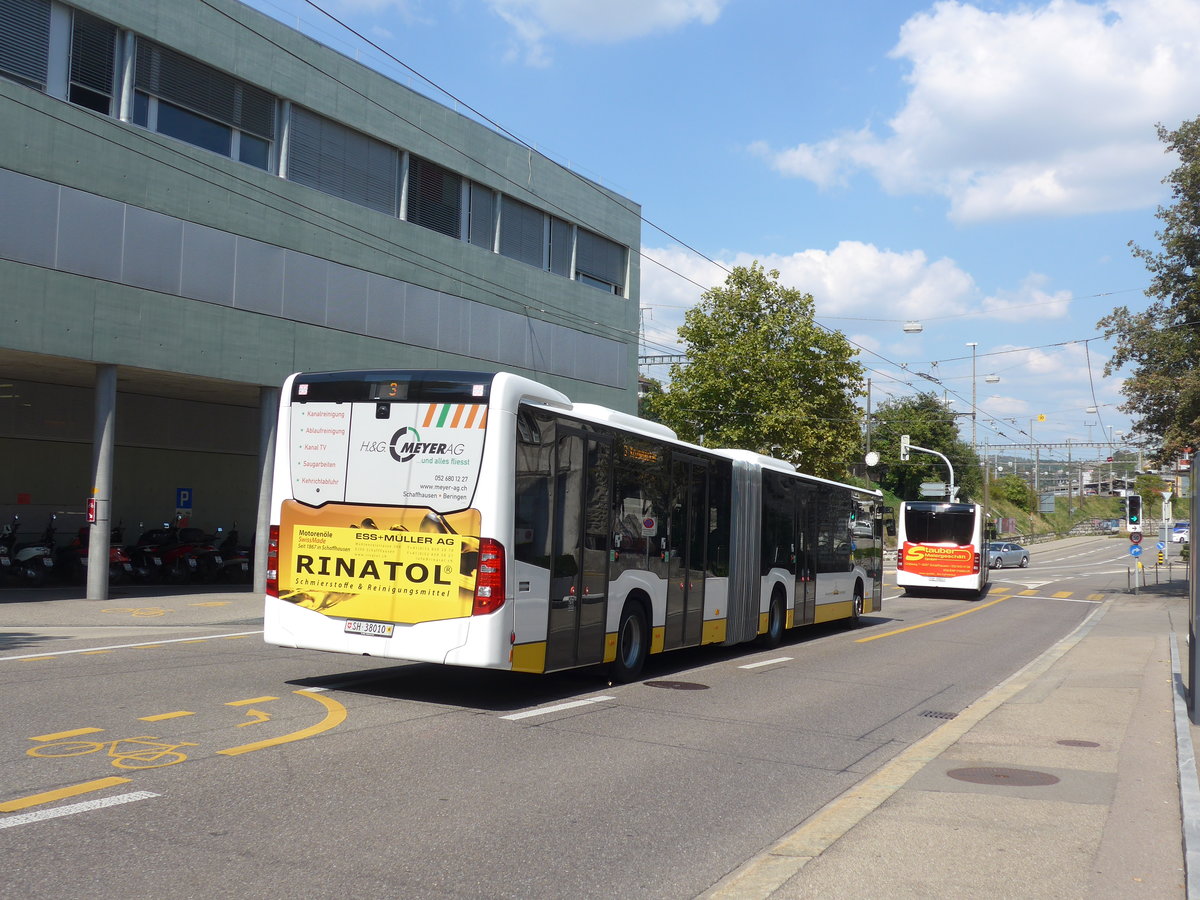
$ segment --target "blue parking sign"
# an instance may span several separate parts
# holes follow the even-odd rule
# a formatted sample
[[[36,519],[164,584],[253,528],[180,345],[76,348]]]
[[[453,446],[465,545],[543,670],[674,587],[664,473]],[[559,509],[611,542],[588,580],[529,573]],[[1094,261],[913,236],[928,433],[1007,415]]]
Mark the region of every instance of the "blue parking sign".
[[[176,493],[177,497],[176,504],[176,509],[181,510],[190,510],[192,507],[192,489],[188,488],[177,488]]]

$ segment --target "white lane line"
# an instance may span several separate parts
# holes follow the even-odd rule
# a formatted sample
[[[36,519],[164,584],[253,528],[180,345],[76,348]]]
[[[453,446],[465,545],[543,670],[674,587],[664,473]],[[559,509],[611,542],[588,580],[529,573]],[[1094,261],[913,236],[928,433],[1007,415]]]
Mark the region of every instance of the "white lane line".
[[[89,811],[161,796],[145,790],[106,798],[98,799],[30,813],[0,818],[0,829],[20,826],[35,822]]]
[[[262,630],[236,633],[209,635],[200,638],[194,637],[190,638],[170,639],[129,644],[98,647],[93,647],[71,650],[55,651],[14,656],[6,656],[0,657],[0,662],[5,661],[41,658],[119,649],[124,649],[175,643],[195,642],[199,640],[209,640],[263,634]]]
[[[587,705],[617,699],[610,696],[598,696],[564,703],[502,716],[499,718],[509,720],[516,720],[562,711]]]
[[[788,657],[778,658],[739,666],[740,669],[753,669],[770,665],[772,665],[792,660],[794,658]]]

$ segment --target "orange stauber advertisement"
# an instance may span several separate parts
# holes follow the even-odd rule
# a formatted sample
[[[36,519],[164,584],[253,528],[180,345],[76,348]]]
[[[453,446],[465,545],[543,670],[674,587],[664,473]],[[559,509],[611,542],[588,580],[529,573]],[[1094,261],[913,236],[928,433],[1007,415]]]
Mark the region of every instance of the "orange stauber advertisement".
[[[929,577],[954,577],[974,574],[975,550],[973,546],[936,546],[913,544],[906,541],[903,548],[904,571]]]
[[[318,509],[290,499],[282,503],[279,554],[279,586],[280,598],[327,615],[364,620],[410,624],[470,616],[472,607],[478,552],[479,513],[473,509],[441,516],[428,508],[379,507],[349,504],[328,504]]]

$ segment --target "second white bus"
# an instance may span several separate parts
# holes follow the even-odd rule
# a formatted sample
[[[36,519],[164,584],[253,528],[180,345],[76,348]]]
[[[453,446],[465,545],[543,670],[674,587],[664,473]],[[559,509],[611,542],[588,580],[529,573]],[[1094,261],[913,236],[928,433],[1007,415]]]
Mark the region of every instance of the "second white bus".
[[[982,506],[976,504],[929,501],[907,501],[900,504],[897,525],[897,584],[908,593],[923,587],[961,591],[978,598],[984,591],[989,581],[985,537],[985,514]]]

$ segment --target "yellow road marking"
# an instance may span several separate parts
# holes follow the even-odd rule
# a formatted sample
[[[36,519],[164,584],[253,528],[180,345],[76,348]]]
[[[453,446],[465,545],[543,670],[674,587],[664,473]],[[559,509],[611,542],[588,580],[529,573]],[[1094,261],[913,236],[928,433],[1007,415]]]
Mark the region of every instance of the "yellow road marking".
[[[179,641],[180,643],[187,644],[194,644],[207,642],[210,639],[194,639],[192,640]]]
[[[259,702],[266,702],[279,699],[278,697],[270,696],[264,696],[260,697],[237,701],[228,702],[224,705],[233,706],[245,706],[252,705]]]
[[[1037,589],[1028,589],[1020,592],[1020,596],[1037,596]]]
[[[102,654],[111,653],[111,650],[93,650],[91,651],[85,651],[80,655],[98,655]]]
[[[1103,601],[1105,594],[1089,594],[1086,599],[1096,601]]]
[[[154,722],[195,715],[195,713],[190,711],[177,711],[138,718],[141,721]]]
[[[229,635],[224,637],[224,639],[244,639],[250,635]]]
[[[271,716],[267,713],[254,709],[250,709],[246,711],[248,717],[256,717],[253,721],[240,723],[235,727],[244,727],[248,725],[258,724],[270,720]]]
[[[226,605],[229,605],[230,601],[210,601],[208,602],[192,603],[191,606],[204,607],[218,607]]]
[[[31,737],[30,736],[29,740],[41,742],[46,742],[88,734],[92,734],[101,732],[105,729],[93,727],[88,727],[67,731]]]
[[[49,660],[55,658],[51,656],[43,656],[39,657],[27,657],[19,661],[29,662]]]
[[[163,645],[159,644],[149,644],[147,645],[139,645],[130,647],[129,649],[149,650],[150,649],[161,649]]]
[[[1010,598],[1008,595],[945,617],[887,632],[856,640],[856,643],[867,642],[948,621],[991,606]]]
[[[1055,593],[1052,595],[1054,598],[1061,599],[1069,598],[1073,596],[1074,591],[1061,591]]]
[[[117,785],[129,783],[131,779],[119,777],[110,777],[25,797],[6,802],[0,804],[0,812],[12,812],[43,804],[100,790]]]
[[[326,707],[327,713],[324,719],[315,725],[288,735],[218,751],[219,754],[234,756],[304,739],[334,728],[346,719],[347,709],[338,702],[320,694],[305,690],[298,690],[293,692],[316,701]]]

